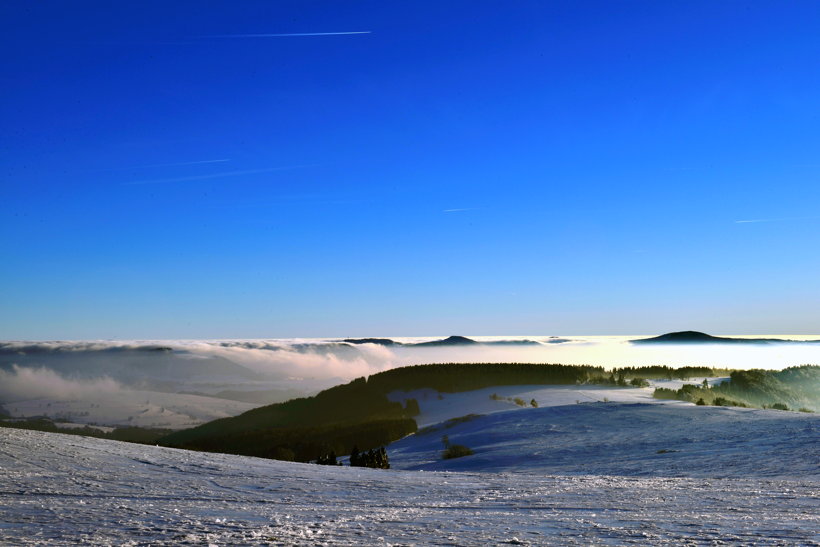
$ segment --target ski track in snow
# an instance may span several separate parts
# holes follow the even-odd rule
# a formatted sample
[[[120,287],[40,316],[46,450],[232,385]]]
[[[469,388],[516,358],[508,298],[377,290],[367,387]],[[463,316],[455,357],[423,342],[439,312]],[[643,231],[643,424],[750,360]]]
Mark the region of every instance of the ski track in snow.
[[[536,468],[507,466],[522,472],[432,472],[329,467],[227,455],[203,453],[32,431],[0,429],[0,544],[232,545],[251,544],[308,545],[684,545],[820,545],[820,478],[804,469],[817,464],[816,436],[780,436],[781,445],[750,454],[752,462],[768,462],[757,475],[752,465],[740,470],[746,477],[670,477],[656,474],[661,468],[649,466],[648,476],[607,475],[606,458],[613,441],[600,443],[598,461],[577,469],[590,474],[547,474]],[[510,419],[538,424],[536,414],[564,408],[577,416],[603,407],[629,421],[647,409],[681,414],[674,405],[611,405],[601,404],[501,412],[492,416],[501,428],[510,427]],[[754,420],[764,437],[780,428],[818,426],[818,416],[769,411],[777,420]],[[397,464],[419,465],[402,453],[401,442],[410,443],[411,436],[391,447],[391,456]],[[625,440],[615,459],[626,457],[645,448]],[[723,414],[725,427],[744,420],[736,415]],[[782,459],[788,451],[808,450],[808,454]],[[461,460],[466,469],[480,465],[467,458]],[[501,449],[496,456],[509,462],[510,454]],[[720,466],[719,451],[711,455],[711,463]],[[801,458],[807,463],[795,470],[793,463]]]

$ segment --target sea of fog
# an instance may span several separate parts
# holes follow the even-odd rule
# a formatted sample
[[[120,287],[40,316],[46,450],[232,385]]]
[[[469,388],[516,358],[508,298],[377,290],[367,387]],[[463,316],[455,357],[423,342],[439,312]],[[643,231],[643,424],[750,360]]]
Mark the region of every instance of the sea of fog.
[[[612,367],[655,365],[777,369],[804,364],[820,364],[819,336],[768,335],[745,338],[776,338],[797,341],[789,343],[675,344],[634,344],[630,341],[648,336],[467,336],[476,343],[465,345],[415,345],[447,338],[443,336],[417,338],[395,337],[375,343],[352,343],[337,339],[170,340],[94,341],[0,341],[0,411],[17,417],[42,415],[84,423],[126,424],[174,428],[187,427],[210,419],[237,414],[255,406],[311,394],[336,384],[400,366],[452,362],[502,362],[584,364]]]
[[[627,366],[666,365],[671,367],[692,366],[706,366],[726,368],[756,368],[777,370],[795,365],[820,363],[820,344],[769,343],[765,344],[633,344],[633,340],[649,338],[656,335],[606,336],[561,336],[467,336],[472,339],[481,342],[518,341],[535,341],[539,345],[456,347],[450,348],[438,354],[436,360],[425,360],[425,355],[414,352],[412,348],[401,348],[396,355],[396,359],[408,359],[399,365],[439,362],[524,362],[596,365],[611,368]],[[820,341],[820,335],[744,335],[718,334],[717,336],[750,339],[776,339],[803,342]],[[441,337],[423,338],[393,338],[393,340],[409,343],[427,341]]]

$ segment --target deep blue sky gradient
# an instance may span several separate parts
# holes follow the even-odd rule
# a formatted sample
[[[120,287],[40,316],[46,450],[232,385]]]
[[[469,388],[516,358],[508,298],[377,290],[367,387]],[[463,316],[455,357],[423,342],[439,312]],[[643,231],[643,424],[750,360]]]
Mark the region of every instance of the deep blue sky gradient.
[[[348,336],[464,334],[599,334],[652,333],[691,328],[721,333],[820,333],[820,3],[814,2],[180,2],[6,2],[0,4],[0,184],[1,196],[0,339]],[[250,37],[246,34],[352,32],[369,34],[322,36]]]

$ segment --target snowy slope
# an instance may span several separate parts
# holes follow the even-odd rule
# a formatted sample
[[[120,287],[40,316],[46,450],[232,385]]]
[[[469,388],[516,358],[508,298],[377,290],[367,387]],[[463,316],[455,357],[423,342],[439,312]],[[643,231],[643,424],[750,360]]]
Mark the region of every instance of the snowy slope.
[[[422,389],[411,391],[394,391],[387,395],[390,400],[405,403],[407,399],[416,399],[422,413],[415,418],[420,428],[469,414],[486,414],[520,408],[513,401],[516,397],[522,399],[529,406],[530,400],[535,400],[539,407],[558,406],[580,403],[610,401],[636,403],[660,403],[664,402],[651,396],[655,387],[645,388],[623,388],[588,385],[579,386],[573,385],[548,386],[542,385],[523,386],[498,386],[457,393],[441,393],[432,389]]]
[[[647,388],[626,388],[591,386],[500,386],[459,393],[439,393],[431,389],[391,393],[390,398],[399,402],[413,396],[419,403],[421,413],[417,418],[421,431],[388,446],[393,467],[410,470],[511,471],[568,474],[603,474],[639,476],[740,477],[813,477],[820,480],[820,416],[816,414],[740,408],[697,406],[687,402],[653,399],[654,386]],[[450,443],[464,445],[475,451],[474,456],[442,461],[443,441],[445,434]],[[658,385],[681,385],[680,381],[653,382]],[[465,421],[444,422],[468,415],[477,415]],[[528,404],[523,408],[512,402],[516,397]],[[533,409],[528,403],[534,399],[539,407]],[[700,383],[704,379],[698,378],[686,383]],[[721,379],[708,379],[713,384]]]
[[[449,427],[435,426],[391,444],[389,450],[392,466],[403,469],[445,470],[514,471],[557,474],[603,474],[645,476],[820,478],[820,415],[793,412],[719,407],[702,407],[680,402],[654,403],[601,403],[597,402],[505,411],[482,416]],[[472,456],[449,460],[441,460],[442,435],[447,435],[450,443],[468,446],[476,453]]]
[[[38,432],[0,429],[0,544],[47,544],[202,545],[270,544],[287,545],[384,545],[435,544],[458,545],[595,545],[612,544],[671,545],[692,544],[819,545],[818,488],[817,480],[743,479],[589,476],[554,476],[541,473],[438,473],[329,467],[178,450]]]

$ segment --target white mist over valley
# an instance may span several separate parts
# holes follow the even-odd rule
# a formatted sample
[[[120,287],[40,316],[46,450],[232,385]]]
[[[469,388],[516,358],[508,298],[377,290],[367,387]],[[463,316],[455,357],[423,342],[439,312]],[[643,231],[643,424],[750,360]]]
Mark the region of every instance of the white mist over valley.
[[[655,365],[776,370],[820,361],[820,336],[771,335],[743,338],[788,340],[793,342],[752,344],[636,344],[631,342],[649,336],[555,336],[466,336],[472,344],[424,345],[448,339],[444,336],[342,339],[193,340],[0,342],[0,404],[14,417],[45,416],[71,422],[108,426],[129,425],[175,429],[241,413],[253,407],[312,394],[337,384],[401,366],[437,363],[554,363],[602,366],[606,368]]]

